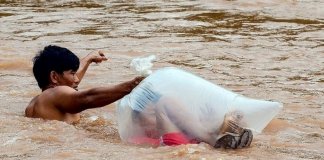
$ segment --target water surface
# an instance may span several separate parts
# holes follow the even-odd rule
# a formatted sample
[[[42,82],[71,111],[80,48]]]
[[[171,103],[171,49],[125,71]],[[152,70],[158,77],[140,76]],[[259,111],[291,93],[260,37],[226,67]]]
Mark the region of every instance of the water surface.
[[[2,101],[0,108],[0,159],[205,159],[323,159],[324,137],[324,113],[324,45],[324,19],[323,2],[319,0],[269,0],[257,1],[197,0],[193,1],[179,0],[156,0],[64,1],[13,1],[0,1],[0,97]],[[63,122],[24,118],[24,110],[32,97],[40,93],[31,71],[32,65],[31,59],[41,49],[50,43],[68,48],[81,57],[94,50],[101,49],[106,51],[109,61],[98,65],[92,65],[80,86],[81,89],[115,84],[130,79],[136,75],[129,67],[130,60],[138,56],[155,55],[159,58],[154,65],[154,69],[171,66],[182,68],[229,89],[249,97],[284,102],[284,108],[276,118],[262,133],[256,136],[250,148],[235,151],[214,149],[206,144],[154,148],[134,146],[122,143],[119,139],[115,117],[115,104],[83,112],[83,118],[79,125],[70,125]],[[90,120],[92,116],[100,117],[95,121]]]

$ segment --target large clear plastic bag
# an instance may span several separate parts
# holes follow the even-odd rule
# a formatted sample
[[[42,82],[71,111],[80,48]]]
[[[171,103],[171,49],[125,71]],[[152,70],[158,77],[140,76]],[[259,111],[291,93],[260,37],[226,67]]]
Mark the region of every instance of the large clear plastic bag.
[[[158,125],[156,114],[159,112],[159,107],[164,106],[170,107],[173,114],[168,118],[181,130],[197,139],[204,139],[199,135],[214,134],[212,136],[216,137],[225,132],[234,132],[239,128],[247,128],[257,133],[261,132],[280,110],[283,107],[281,103],[248,98],[230,91],[188,72],[175,68],[170,67],[157,70],[146,78],[128,95],[124,97],[119,101],[117,106],[118,128],[121,139],[125,142],[132,142],[131,139],[135,137],[160,138],[164,133]],[[140,114],[142,118],[138,118]]]

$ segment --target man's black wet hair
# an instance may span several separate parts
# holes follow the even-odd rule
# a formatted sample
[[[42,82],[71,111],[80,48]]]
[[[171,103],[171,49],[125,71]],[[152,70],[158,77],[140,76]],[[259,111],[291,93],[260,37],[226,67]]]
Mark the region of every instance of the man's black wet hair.
[[[53,45],[48,45],[50,46],[47,46],[34,57],[33,60],[34,65],[33,66],[33,73],[38,83],[38,86],[43,90],[49,85],[50,81],[50,71],[54,71],[62,75],[64,71],[72,70],[73,71],[77,71],[79,67],[80,63],[79,59],[76,55],[66,48],[61,47]]]

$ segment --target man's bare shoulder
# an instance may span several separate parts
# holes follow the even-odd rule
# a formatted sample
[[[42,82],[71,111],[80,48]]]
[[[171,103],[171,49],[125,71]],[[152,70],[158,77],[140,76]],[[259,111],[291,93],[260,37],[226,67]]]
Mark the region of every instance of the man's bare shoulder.
[[[25,116],[28,117],[33,117],[34,113],[34,109],[35,103],[37,100],[39,96],[40,95],[36,96],[32,99],[27,107],[26,106],[25,112]]]
[[[48,96],[54,94],[58,94],[71,93],[76,91],[76,90],[68,86],[57,86],[57,87],[46,89],[48,90],[42,91],[44,92],[40,95],[44,96]]]
[[[63,95],[70,94],[77,91],[68,86],[58,86],[56,87],[47,89],[37,96],[32,99],[27,107],[26,106],[25,112],[25,116],[28,117],[38,117],[37,114],[37,109],[38,111],[41,107],[45,107],[49,109],[51,108],[55,108],[54,102],[59,100],[62,96],[58,96],[61,95]]]

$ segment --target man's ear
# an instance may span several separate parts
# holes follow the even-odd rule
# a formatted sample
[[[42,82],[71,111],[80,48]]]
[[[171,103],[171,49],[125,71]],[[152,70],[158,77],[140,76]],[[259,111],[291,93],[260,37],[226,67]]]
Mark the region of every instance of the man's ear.
[[[50,74],[50,79],[53,84],[57,84],[59,79],[58,73],[54,71],[51,71]]]

